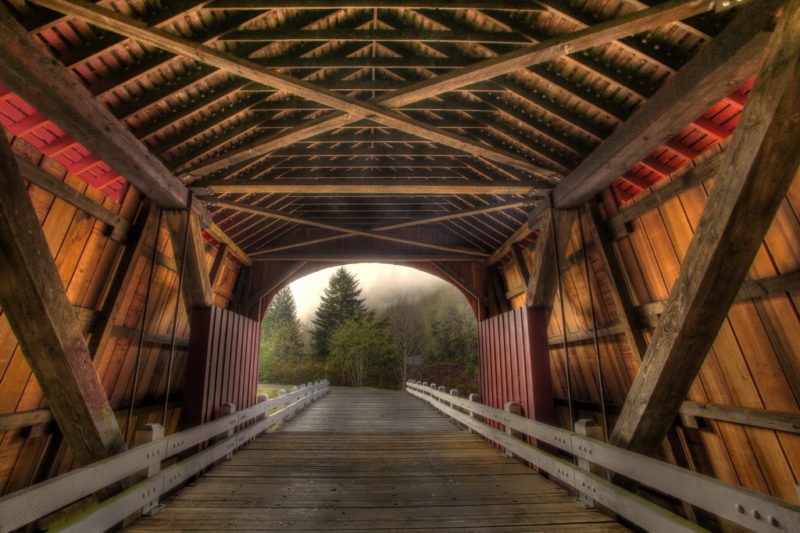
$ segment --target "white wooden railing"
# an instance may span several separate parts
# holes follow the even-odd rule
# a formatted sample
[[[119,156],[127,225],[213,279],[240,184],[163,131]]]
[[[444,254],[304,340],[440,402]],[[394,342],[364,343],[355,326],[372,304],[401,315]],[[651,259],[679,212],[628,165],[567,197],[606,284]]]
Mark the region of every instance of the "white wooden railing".
[[[58,531],[82,533],[107,530],[135,513],[153,508],[161,495],[180,486],[194,475],[220,459],[231,456],[234,451],[275,424],[298,411],[328,392],[328,381],[307,384],[271,400],[260,394],[259,403],[238,412],[231,403],[220,407],[221,416],[213,421],[163,438],[163,430],[153,432],[155,439],[124,452],[0,498],[0,533],[6,533],[36,521],[70,504],[129,478],[137,473],[146,478],[94,507],[53,527],[51,531]],[[162,470],[160,462],[208,441],[212,442],[209,446]],[[236,428],[252,421],[252,424],[237,430]]]
[[[800,531],[800,506],[687,470],[668,463],[610,445],[582,434],[531,420],[513,413],[511,404],[506,405],[506,410],[497,409],[459,396],[457,391],[447,392],[445,388],[412,380],[406,383],[407,392],[425,401],[474,432],[496,443],[508,452],[546,472],[549,476],[573,488],[584,501],[594,501],[645,529],[655,532],[702,531],[706,530],[609,481],[606,476],[593,473],[599,467],[626,477],[756,532],[783,533]],[[527,443],[528,436],[537,442],[565,452],[575,458],[574,463]],[[491,421],[503,425],[505,432],[484,422]]]

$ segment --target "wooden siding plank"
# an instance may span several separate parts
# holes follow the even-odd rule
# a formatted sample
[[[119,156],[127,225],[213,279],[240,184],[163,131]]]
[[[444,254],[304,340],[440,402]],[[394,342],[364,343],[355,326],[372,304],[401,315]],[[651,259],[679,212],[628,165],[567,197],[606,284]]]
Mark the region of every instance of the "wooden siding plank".
[[[18,172],[10,146],[4,142],[0,144],[0,178],[3,182],[3,193],[1,201],[0,233],[5,255],[3,281],[0,285],[0,295],[4,312],[22,347],[22,351],[36,376],[67,442],[81,462],[86,464],[125,449],[116,421],[95,369],[91,364],[87,348],[66,293]]]
[[[790,73],[797,70],[800,60],[800,18],[800,6],[785,11],[771,42],[770,50],[731,147],[722,163],[720,173],[727,180],[715,186],[686,257],[680,276],[647,354],[613,434],[613,443],[644,452],[652,450],[659,445],[713,342],[713,334],[719,327],[789,186],[797,171],[800,151],[795,134],[800,125],[799,82]],[[772,176],[768,182],[773,188],[764,187],[764,175]]]

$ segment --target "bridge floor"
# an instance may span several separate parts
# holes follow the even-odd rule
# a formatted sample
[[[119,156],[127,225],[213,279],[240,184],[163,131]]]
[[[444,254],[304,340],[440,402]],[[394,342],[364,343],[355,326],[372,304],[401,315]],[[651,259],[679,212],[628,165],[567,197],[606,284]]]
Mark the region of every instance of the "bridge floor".
[[[477,436],[466,433],[423,402],[403,392],[332,387],[332,393],[308,407],[277,432],[264,435],[170,499],[163,510],[152,517],[143,518],[127,529],[128,533],[192,531],[272,532],[277,531],[428,531],[445,530],[463,532],[548,531],[601,532],[626,530],[603,514],[584,509],[573,502],[569,493],[499,452]]]

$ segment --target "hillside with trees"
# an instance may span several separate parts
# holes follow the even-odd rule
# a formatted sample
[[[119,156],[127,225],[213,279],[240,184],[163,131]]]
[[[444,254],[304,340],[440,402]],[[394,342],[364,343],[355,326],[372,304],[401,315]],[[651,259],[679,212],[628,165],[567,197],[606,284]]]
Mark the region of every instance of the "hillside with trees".
[[[461,293],[451,285],[442,286],[423,292],[396,295],[379,313],[365,306],[358,280],[344,268],[340,268],[329,278],[310,328],[310,349],[304,348],[302,327],[297,315],[295,303],[288,288],[278,294],[268,308],[262,328],[261,382],[297,383],[327,377],[335,384],[389,388],[399,388],[406,379],[421,379],[447,384],[465,391],[477,391],[477,326],[472,310]]]

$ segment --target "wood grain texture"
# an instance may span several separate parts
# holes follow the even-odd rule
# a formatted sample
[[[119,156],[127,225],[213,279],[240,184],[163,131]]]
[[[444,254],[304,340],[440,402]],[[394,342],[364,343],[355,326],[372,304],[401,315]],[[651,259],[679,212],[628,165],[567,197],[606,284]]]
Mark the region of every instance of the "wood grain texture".
[[[95,369],[71,304],[67,298],[64,286],[16,166],[16,161],[7,142],[0,138],[0,177],[3,193],[0,197],[0,239],[3,259],[0,280],[0,303],[25,357],[34,373],[51,410],[76,458],[84,465],[125,450],[125,444],[105,392]]]
[[[717,335],[769,227],[800,166],[800,139],[796,134],[800,126],[800,81],[795,74],[800,68],[800,2],[790,2],[771,40],[763,66],[730,148],[725,154],[719,170],[720,179],[709,196],[708,203],[686,254],[666,308],[612,435],[612,443],[648,454],[660,445]]]
[[[182,263],[183,273],[182,294],[184,303],[189,313],[193,307],[206,308],[212,306],[212,286],[206,262],[206,254],[200,228],[200,221],[194,213],[187,211],[171,210],[165,212],[165,216],[170,235],[170,241],[174,257],[178,263]]]
[[[136,139],[113,115],[106,107],[97,102],[87,88],[25,31],[6,8],[0,8],[0,63],[3,67],[0,71],[0,79],[62,128],[74,139],[84,145],[162,207],[169,208],[180,208],[186,205],[186,189],[169,170]]]
[[[466,434],[428,405],[402,392],[334,387],[331,394],[310,406],[276,432],[261,436],[231,459],[206,473],[201,479],[176,494],[157,515],[140,520],[125,531],[129,533],[165,531],[437,531],[487,532],[544,530],[551,531],[626,531],[623,527],[595,510],[586,510],[573,503],[569,493],[511,459],[476,436]]]
[[[733,91],[755,72],[768,37],[761,31],[772,21],[779,4],[770,0],[759,0],[746,5],[732,22],[707,46],[700,50],[690,62],[642,106],[596,150],[565,178],[553,191],[554,206],[561,208],[574,207],[588,200],[621,176],[632,166],[643,159],[689,122],[697,118],[712,105]]]

